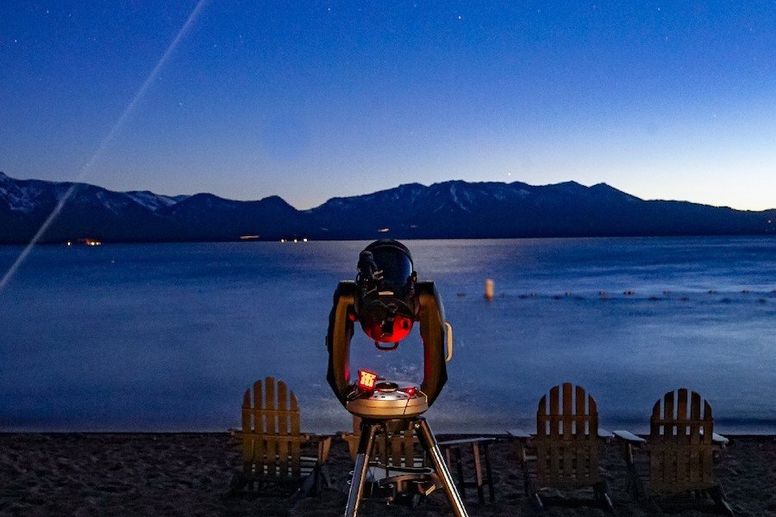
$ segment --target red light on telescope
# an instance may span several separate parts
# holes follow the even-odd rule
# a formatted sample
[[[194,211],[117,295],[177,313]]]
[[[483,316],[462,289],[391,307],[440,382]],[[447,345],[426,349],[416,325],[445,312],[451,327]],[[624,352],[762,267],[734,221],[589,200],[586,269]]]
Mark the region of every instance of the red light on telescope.
[[[370,392],[374,391],[376,382],[378,378],[378,374],[370,370],[364,369],[358,369],[358,378],[357,385],[360,391],[366,392]]]
[[[402,388],[401,391],[402,391],[408,395],[408,397],[412,398],[415,394],[416,392],[416,388],[414,387],[405,387],[407,388]]]

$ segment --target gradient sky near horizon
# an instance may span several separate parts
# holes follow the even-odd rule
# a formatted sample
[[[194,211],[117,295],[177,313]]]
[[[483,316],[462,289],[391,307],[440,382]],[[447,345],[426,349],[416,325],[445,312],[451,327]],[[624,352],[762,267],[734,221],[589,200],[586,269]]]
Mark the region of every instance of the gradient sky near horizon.
[[[572,180],[589,185],[603,181],[642,198],[680,199],[752,210],[776,207],[776,1],[756,1],[555,2],[267,2],[210,0],[128,119],[84,180],[115,190],[147,189],[168,194],[207,192],[234,199],[255,199],[277,193],[299,209],[317,205],[329,197],[365,193],[410,182],[430,183],[452,179],[543,184]],[[17,178],[73,180],[110,130],[196,5],[194,0],[171,2],[111,1],[6,1],[0,3],[0,171]]]

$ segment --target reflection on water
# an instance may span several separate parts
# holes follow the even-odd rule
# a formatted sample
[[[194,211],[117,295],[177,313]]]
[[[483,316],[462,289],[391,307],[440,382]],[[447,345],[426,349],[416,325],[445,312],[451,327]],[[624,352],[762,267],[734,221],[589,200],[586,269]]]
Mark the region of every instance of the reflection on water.
[[[776,240],[765,238],[645,238],[488,241],[409,241],[421,279],[435,279],[442,293],[448,317],[454,324],[457,343],[448,384],[428,415],[436,431],[500,431],[529,426],[539,397],[549,386],[568,380],[584,385],[598,399],[603,426],[644,429],[652,403],[666,391],[687,385],[711,400],[720,431],[776,432],[776,406],[769,395],[776,390]],[[292,244],[246,243],[38,247],[0,298],[0,429],[157,430],[221,430],[238,425],[241,392],[255,379],[270,374],[286,379],[300,398],[305,428],[322,431],[349,429],[349,418],[325,384],[326,355],[324,339],[333,290],[340,279],[352,279],[362,242],[315,242]],[[420,380],[421,343],[415,336],[394,353],[378,353],[365,337],[356,338],[352,366],[366,365],[389,377]],[[0,247],[0,268],[8,268],[21,248]],[[496,298],[489,304],[482,297],[484,278],[496,279]]]

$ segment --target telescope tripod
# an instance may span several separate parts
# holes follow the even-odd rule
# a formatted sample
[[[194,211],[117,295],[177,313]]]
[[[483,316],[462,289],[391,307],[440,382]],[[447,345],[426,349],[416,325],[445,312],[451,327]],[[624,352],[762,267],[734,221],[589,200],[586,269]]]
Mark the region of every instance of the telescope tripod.
[[[433,464],[434,472],[429,471],[419,476],[431,480],[434,484],[439,483],[445,491],[455,517],[468,517],[466,509],[453,481],[435,438],[425,418],[421,417],[415,417],[408,420],[409,430],[417,434],[420,444],[430,457]],[[388,433],[387,423],[397,419],[387,418],[378,419],[372,418],[363,418],[360,427],[361,434],[345,511],[345,517],[356,517],[362,497],[371,459],[374,453],[375,439],[378,430],[382,427],[384,434]]]

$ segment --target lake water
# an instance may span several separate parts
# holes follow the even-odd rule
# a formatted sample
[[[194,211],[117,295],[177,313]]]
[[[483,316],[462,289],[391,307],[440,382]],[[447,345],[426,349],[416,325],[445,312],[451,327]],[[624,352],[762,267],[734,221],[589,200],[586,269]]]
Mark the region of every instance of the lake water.
[[[530,428],[540,396],[551,386],[568,380],[585,386],[598,400],[602,427],[645,430],[653,402],[665,392],[685,385],[710,399],[720,432],[776,432],[776,238],[625,238],[476,241],[408,241],[421,279],[436,280],[456,336],[455,356],[449,367],[449,382],[427,415],[435,431],[500,432],[513,427]],[[255,380],[271,374],[286,380],[300,399],[304,429],[312,431],[349,430],[350,418],[325,384],[326,354],[324,339],[333,290],[340,279],[353,279],[358,253],[366,242],[310,242],[135,245],[105,245],[99,248],[43,246],[36,248],[0,297],[0,430],[222,430],[238,426],[242,391]],[[356,338],[352,364],[371,367],[386,376],[420,380],[421,347],[416,332],[397,352],[378,353],[365,337]],[[20,252],[20,247],[0,247],[0,271],[5,271]],[[491,303],[483,300],[483,282],[493,277],[498,295]]]

